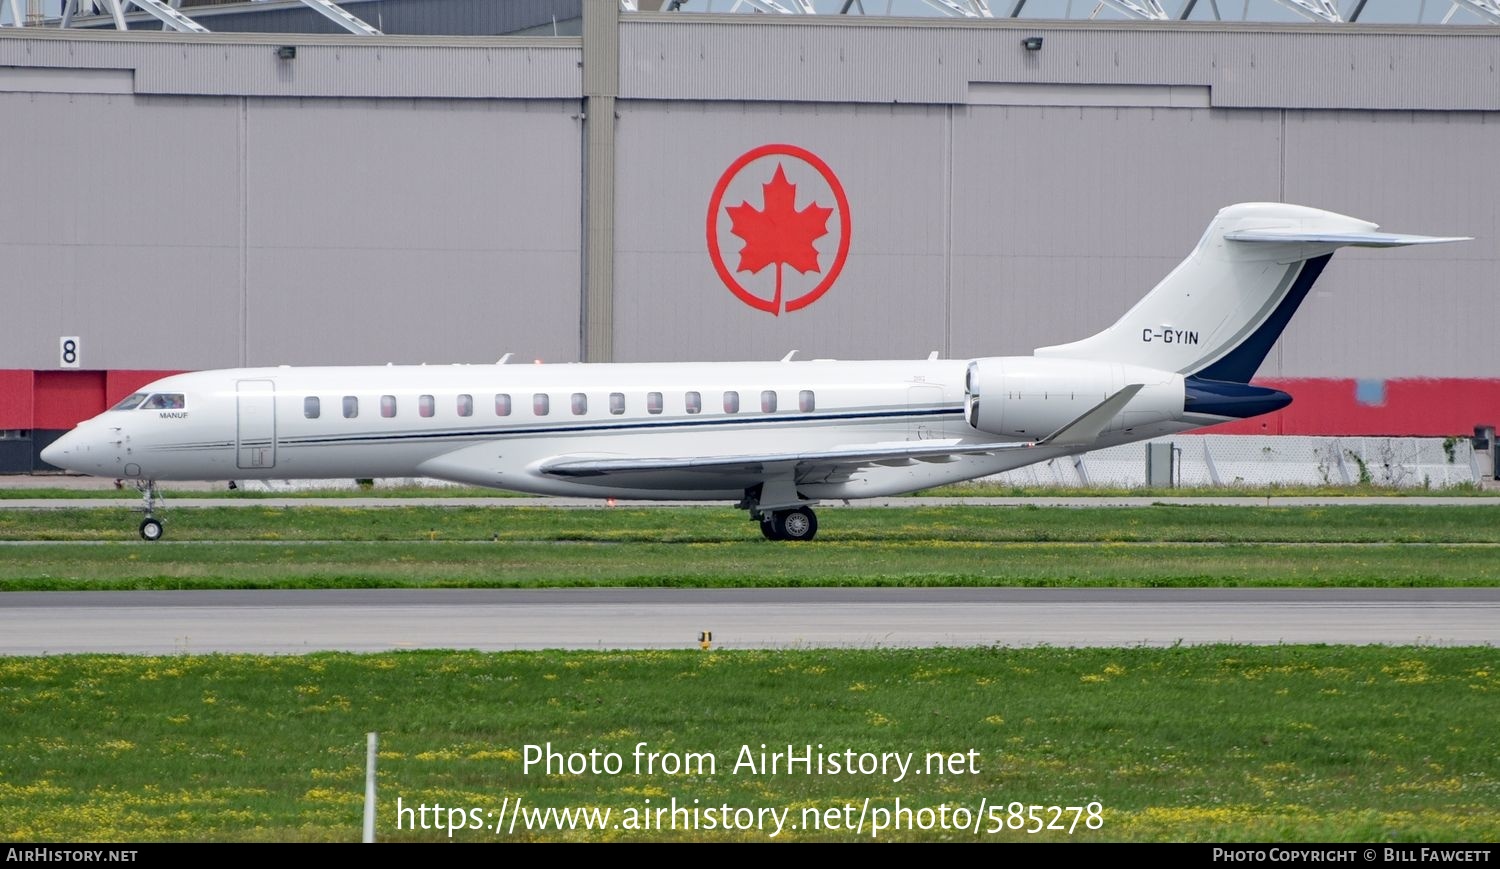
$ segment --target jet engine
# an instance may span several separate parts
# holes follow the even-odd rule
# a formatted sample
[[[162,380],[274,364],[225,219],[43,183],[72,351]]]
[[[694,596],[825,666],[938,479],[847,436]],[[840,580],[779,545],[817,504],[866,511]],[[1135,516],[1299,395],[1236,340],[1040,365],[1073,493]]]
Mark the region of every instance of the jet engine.
[[[1129,384],[1142,383],[1144,387],[1104,430],[1107,432],[1128,431],[1138,426],[1167,421],[1182,416],[1184,404],[1184,378],[1181,374],[1125,364],[1060,358],[1000,357],[971,360],[965,379],[965,412],[969,426],[990,434],[1029,440],[1041,439],[1084,414]]]

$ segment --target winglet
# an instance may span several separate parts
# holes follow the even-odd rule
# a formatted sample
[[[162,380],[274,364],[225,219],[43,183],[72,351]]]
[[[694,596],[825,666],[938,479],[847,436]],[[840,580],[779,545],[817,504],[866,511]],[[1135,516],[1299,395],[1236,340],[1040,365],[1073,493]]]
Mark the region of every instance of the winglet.
[[[1082,446],[1092,444],[1114,418],[1134,397],[1143,388],[1144,384],[1131,384],[1110,396],[1077,418],[1041,440],[1036,442],[1036,446]]]

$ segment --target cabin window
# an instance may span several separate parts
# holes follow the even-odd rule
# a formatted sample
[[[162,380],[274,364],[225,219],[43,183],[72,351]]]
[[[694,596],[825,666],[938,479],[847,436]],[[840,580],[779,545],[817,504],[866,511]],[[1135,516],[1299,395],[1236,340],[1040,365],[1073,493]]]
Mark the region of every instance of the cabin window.
[[[468,394],[460,394],[456,396],[456,408],[458,416],[463,417],[472,417],[474,404],[472,395]]]
[[[419,409],[419,416],[424,417],[433,417],[435,413],[435,401],[433,395],[420,395],[418,407]]]
[[[397,408],[396,399],[395,395],[382,395],[380,399],[380,413],[382,417],[389,418],[395,417]]]
[[[320,401],[319,397],[313,396],[304,397],[304,416],[308,419],[318,419],[320,416]]]
[[[723,393],[723,408],[725,413],[733,414],[739,412],[740,404],[740,399],[737,391],[727,391]]]
[[[344,396],[342,400],[342,410],[344,418],[357,418],[359,411],[359,399],[355,396]]]
[[[142,409],[153,409],[160,410],[185,408],[184,394],[158,394],[151,395],[141,406]]]
[[[763,413],[774,413],[777,408],[777,393],[773,390],[766,390],[761,393],[761,408]]]
[[[812,413],[815,409],[815,396],[813,390],[802,390],[799,394],[799,408],[802,413]]]
[[[571,407],[573,415],[585,415],[587,412],[588,404],[587,395],[584,393],[573,393],[571,396]]]
[[[658,392],[649,392],[647,395],[647,409],[649,414],[661,414],[663,410],[663,400],[662,393]]]
[[[147,395],[144,391],[127,396],[111,409],[121,411],[133,409],[137,407],[144,401]]]
[[[614,415],[620,415],[624,414],[626,406],[625,397],[623,393],[611,393],[609,400],[610,413]]]
[[[549,414],[550,410],[550,399],[548,394],[544,393],[536,393],[533,397],[533,411],[535,416],[545,416]]]
[[[511,415],[511,396],[508,394],[495,394],[495,414],[502,417]]]
[[[697,414],[701,412],[702,408],[701,394],[696,391],[690,391],[685,394],[685,409],[688,414]]]

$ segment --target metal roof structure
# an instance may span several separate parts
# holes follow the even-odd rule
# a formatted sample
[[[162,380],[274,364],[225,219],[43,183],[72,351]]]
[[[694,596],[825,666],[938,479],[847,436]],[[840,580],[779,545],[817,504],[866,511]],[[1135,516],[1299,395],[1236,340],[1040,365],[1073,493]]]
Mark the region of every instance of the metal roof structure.
[[[582,0],[323,0],[53,0],[0,0],[0,28],[19,20],[22,26],[98,30],[163,30],[191,33],[251,32],[312,34],[481,36],[504,35],[579,35]]]
[[[183,32],[248,32],[463,35],[535,34],[578,35],[582,0],[342,0],[242,0],[0,0],[0,26],[45,26],[125,29],[146,27]],[[1500,25],[1500,0],[618,0],[622,11],[674,11],[734,14],[836,15],[1071,20],[1224,21],[1326,24],[1423,24]],[[394,27],[383,24],[387,14],[393,16]]]
[[[1306,22],[1323,24],[1380,23],[1500,24],[1500,3],[1495,0],[1274,0],[664,0],[621,0],[622,10],[648,10],[743,13],[938,16],[966,18],[1010,18],[1040,20],[1181,20]]]

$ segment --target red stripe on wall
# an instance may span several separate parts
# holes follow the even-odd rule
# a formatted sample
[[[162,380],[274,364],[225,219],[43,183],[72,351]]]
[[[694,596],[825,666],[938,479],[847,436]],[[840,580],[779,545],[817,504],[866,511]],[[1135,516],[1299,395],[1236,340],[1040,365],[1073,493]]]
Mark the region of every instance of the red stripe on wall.
[[[71,429],[76,423],[99,413],[105,408],[105,371],[41,371],[35,373],[34,386],[33,427],[37,429]]]
[[[32,430],[33,405],[33,372],[28,370],[0,370],[0,429]]]
[[[1199,430],[1204,433],[1330,436],[1445,436],[1472,435],[1475,424],[1500,425],[1500,379],[1416,378],[1365,382],[1362,395],[1361,382],[1353,379],[1257,379],[1256,384],[1280,389],[1294,396],[1292,405],[1276,413]]]
[[[1289,407],[1274,414],[1198,430],[1205,433],[1325,436],[1450,436],[1471,434],[1475,424],[1500,425],[1500,378],[1486,379],[1447,378],[1365,381],[1363,393],[1356,379],[1266,379],[1256,383],[1287,391],[1295,399]],[[69,429],[155,380],[181,372],[138,370],[84,371],[0,370],[0,429]]]
[[[118,370],[112,371],[64,370],[39,371],[27,370],[0,370],[0,429],[43,430],[66,430],[102,412],[126,396],[152,381],[181,372],[169,371]]]

